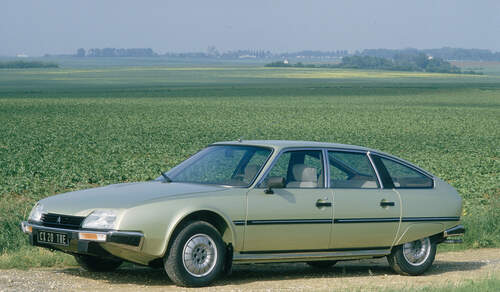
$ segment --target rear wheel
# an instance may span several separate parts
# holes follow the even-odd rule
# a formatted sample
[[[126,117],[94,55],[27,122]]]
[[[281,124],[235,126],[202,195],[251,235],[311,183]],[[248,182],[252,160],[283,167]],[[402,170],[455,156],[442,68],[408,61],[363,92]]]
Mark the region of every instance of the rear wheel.
[[[326,269],[330,268],[334,265],[335,265],[337,261],[314,261],[310,262],[307,262],[308,265],[314,268],[321,269]]]
[[[411,242],[395,247],[389,256],[387,256],[391,268],[396,272],[403,275],[420,275],[430,268],[434,260],[436,251],[436,243],[431,241],[429,237]]]
[[[201,221],[197,221],[189,224],[181,230],[174,240],[167,256],[164,260],[164,267],[170,279],[177,285],[188,287],[197,287],[209,285],[212,282],[220,275],[223,269],[226,249],[219,233],[211,224]]]
[[[117,259],[113,259],[101,258],[93,256],[87,255],[74,255],[77,262],[86,270],[94,272],[107,272],[116,270],[122,263],[123,261]]]

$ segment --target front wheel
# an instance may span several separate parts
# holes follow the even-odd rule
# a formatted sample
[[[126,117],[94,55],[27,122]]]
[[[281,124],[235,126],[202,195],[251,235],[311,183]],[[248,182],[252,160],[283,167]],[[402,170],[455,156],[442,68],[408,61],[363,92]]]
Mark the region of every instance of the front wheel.
[[[434,260],[436,252],[436,243],[432,242],[428,237],[394,247],[390,255],[387,256],[388,261],[392,269],[396,272],[403,275],[420,275],[429,269]]]
[[[197,221],[189,224],[181,230],[174,240],[167,256],[164,260],[164,266],[167,274],[172,281],[179,286],[192,287],[197,287],[209,285],[212,282],[221,274],[224,265],[225,251],[225,245],[217,229],[207,222]]]

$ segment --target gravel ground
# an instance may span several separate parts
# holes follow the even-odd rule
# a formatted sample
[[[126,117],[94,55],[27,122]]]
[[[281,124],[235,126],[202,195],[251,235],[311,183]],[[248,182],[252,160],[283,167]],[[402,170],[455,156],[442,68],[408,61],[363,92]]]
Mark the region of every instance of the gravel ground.
[[[332,268],[327,270],[316,270],[304,264],[278,264],[236,265],[232,275],[221,279],[208,288],[194,289],[181,288],[174,286],[163,271],[134,266],[122,268],[112,273],[90,273],[78,267],[19,270],[0,270],[0,291],[139,291],[192,291],[197,290],[212,291],[303,291],[350,290],[354,289],[365,290],[378,290],[382,288],[392,289],[431,286],[441,286],[458,283],[472,279],[482,279],[494,275],[500,275],[500,249],[478,249],[456,252],[439,253],[432,268],[424,275],[415,277],[401,276],[394,274],[390,269],[385,259],[381,259],[340,262]]]

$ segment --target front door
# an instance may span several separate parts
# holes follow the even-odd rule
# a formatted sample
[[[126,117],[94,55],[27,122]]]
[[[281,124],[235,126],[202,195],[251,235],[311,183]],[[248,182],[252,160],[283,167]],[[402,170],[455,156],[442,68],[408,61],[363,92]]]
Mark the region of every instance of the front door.
[[[393,244],[400,224],[401,214],[401,203],[398,193],[391,189],[382,189],[368,157],[366,153],[342,151],[328,151],[330,179],[329,185],[333,192],[334,219],[331,248],[338,249],[374,248],[389,247]]]
[[[244,251],[279,251],[286,252],[325,249],[329,247],[331,227],[332,223],[331,190],[326,189],[324,181],[325,176],[323,154],[322,150],[291,150],[281,153],[261,184],[248,192],[247,218],[245,230]],[[281,177],[285,179],[284,188],[273,188],[273,194],[265,194],[265,191],[268,177]]]

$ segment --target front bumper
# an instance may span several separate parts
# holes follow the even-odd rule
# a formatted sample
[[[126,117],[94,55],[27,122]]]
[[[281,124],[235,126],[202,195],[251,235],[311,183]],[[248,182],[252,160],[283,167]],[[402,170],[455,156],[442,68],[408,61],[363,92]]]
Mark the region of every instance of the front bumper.
[[[57,228],[44,226],[37,224],[24,221],[21,224],[21,228],[23,232],[29,235],[29,240],[31,245],[61,250],[66,252],[84,254],[103,256],[111,255],[103,248],[104,245],[109,244],[122,247],[126,249],[138,251],[141,249],[144,240],[144,236],[141,232],[119,231],[113,230],[107,231],[85,230],[80,230]],[[40,231],[51,232],[65,234],[69,240],[69,244],[64,245],[53,243],[39,242],[38,235]]]

